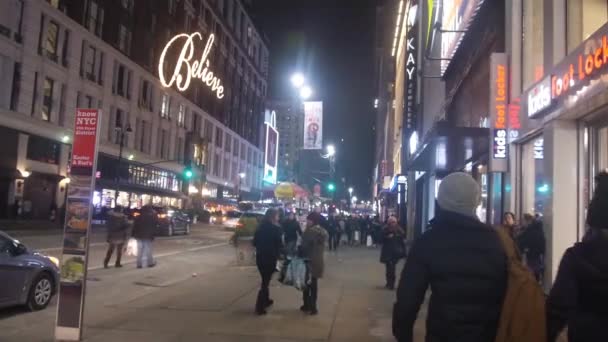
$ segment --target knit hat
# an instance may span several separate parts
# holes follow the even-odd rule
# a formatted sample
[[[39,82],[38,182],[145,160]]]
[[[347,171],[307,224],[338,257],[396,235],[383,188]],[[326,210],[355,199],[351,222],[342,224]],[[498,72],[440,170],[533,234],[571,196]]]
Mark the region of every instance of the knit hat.
[[[316,212],[312,212],[307,216],[307,220],[309,220],[313,222],[313,225],[319,225],[321,221],[322,215]]]
[[[593,228],[597,228],[608,229],[608,173],[602,172],[596,176],[596,188],[587,213],[587,224]]]
[[[468,216],[475,216],[475,212],[481,200],[481,192],[479,184],[469,174],[461,172],[455,172],[445,177],[440,184],[437,197],[437,202],[442,211],[443,210],[453,212]]]

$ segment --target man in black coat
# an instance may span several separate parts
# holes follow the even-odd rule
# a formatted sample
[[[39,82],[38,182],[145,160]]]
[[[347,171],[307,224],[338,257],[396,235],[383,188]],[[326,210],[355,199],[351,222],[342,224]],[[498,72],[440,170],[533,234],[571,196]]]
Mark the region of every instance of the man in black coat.
[[[281,225],[283,229],[286,252],[289,254],[295,254],[298,237],[302,235],[302,230],[298,221],[297,221],[293,212],[289,212],[286,219],[283,221]]]
[[[266,314],[266,309],[274,303],[269,296],[269,286],[272,276],[276,269],[278,260],[282,250],[282,233],[281,229],[278,225],[279,219],[279,212],[272,208],[267,210],[264,218],[256,230],[253,241],[254,246],[256,249],[256,264],[261,277],[261,287],[258,293],[255,310],[258,315],[262,315]]]
[[[415,241],[410,251],[400,279],[393,315],[393,333],[399,342],[413,342],[413,326],[428,287],[432,288],[427,320],[426,342],[493,342],[495,338],[507,283],[507,259],[498,236],[492,227],[485,225],[476,218],[475,211],[480,201],[480,188],[476,181],[466,173],[456,172],[444,178],[439,188],[435,218],[431,222],[432,228]]]
[[[523,216],[525,224],[524,223],[523,231],[517,236],[516,240],[519,251],[526,257],[526,264],[539,282],[542,278],[544,268],[545,238],[541,219],[536,218],[530,214],[524,214]]]

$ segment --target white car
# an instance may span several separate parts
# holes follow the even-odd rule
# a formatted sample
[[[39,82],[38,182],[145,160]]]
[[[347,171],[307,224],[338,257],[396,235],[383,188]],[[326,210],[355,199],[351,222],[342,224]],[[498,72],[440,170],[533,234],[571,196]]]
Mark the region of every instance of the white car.
[[[242,214],[240,211],[228,211],[226,214],[224,219],[222,223],[222,226],[229,229],[236,229],[237,225]]]

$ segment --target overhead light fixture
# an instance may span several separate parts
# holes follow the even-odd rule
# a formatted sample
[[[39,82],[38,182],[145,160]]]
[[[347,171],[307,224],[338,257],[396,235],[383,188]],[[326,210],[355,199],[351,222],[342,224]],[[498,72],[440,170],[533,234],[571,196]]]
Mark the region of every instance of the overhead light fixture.
[[[31,172],[26,170],[19,170],[22,177],[27,178],[31,175]]]
[[[131,153],[128,157],[128,160],[133,160],[134,159],[134,155],[132,154]]]
[[[70,141],[70,137],[68,135],[64,135],[61,140],[62,140],[63,143],[68,143]]]

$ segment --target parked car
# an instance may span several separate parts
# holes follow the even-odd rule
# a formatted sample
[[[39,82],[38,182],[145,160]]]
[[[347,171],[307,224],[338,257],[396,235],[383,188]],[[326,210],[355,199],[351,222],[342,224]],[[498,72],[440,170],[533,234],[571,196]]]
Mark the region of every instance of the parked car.
[[[0,308],[19,305],[25,305],[32,311],[44,309],[48,305],[52,298],[57,292],[59,281],[59,263],[58,259],[29,249],[24,245],[0,230]]]
[[[223,221],[222,224],[225,228],[232,229],[236,229],[238,223],[240,218],[243,214],[239,211],[233,210],[227,212]]]

